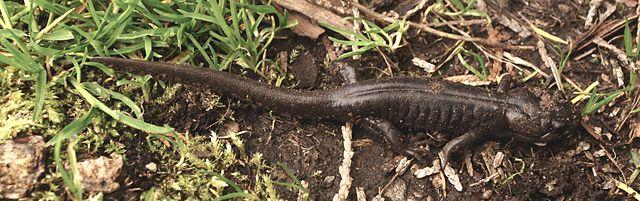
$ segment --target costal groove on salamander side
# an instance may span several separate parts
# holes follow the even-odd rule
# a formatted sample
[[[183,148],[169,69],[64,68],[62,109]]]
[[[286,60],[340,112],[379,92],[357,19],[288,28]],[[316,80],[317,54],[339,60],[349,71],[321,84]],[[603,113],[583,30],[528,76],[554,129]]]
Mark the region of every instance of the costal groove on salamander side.
[[[477,118],[493,118],[503,114],[498,108],[505,108],[508,104],[506,95],[498,94],[479,88],[465,86],[461,84],[432,79],[405,77],[399,77],[384,79],[363,81],[333,89],[317,91],[303,91],[284,89],[228,73],[185,65],[181,65],[133,60],[100,57],[91,59],[117,69],[138,74],[151,74],[159,79],[178,82],[216,90],[240,98],[247,98],[274,110],[311,118],[318,117],[327,117],[341,120],[348,119],[354,116],[373,116],[387,119],[402,128],[412,130],[438,130],[448,132],[464,132],[486,120]],[[480,116],[479,112],[485,113]]]

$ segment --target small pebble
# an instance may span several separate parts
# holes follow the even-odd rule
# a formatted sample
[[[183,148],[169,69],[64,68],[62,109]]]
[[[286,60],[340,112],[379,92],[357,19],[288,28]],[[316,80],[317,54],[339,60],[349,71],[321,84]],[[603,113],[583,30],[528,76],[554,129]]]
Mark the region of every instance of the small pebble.
[[[487,190],[484,190],[482,194],[482,198],[483,200],[487,200],[491,199],[493,195],[493,191],[489,189],[485,189]]]
[[[333,186],[333,183],[335,179],[335,176],[328,176],[324,178],[323,183],[325,184],[324,186],[325,188],[329,188]]]
[[[406,200],[405,197],[407,186],[406,187],[406,182],[403,180],[398,178],[392,183],[384,194],[387,197],[392,201],[401,201]]]
[[[158,171],[157,170],[157,164],[152,162],[150,164],[149,162],[146,166],[145,164],[145,168],[146,168],[151,171],[154,172]]]
[[[90,159],[77,163],[79,173],[81,177],[81,182],[84,190],[94,192],[112,192],[116,190],[121,186],[115,181],[118,177],[122,168],[124,162],[122,156],[113,154],[110,158],[102,156],[95,159]]]

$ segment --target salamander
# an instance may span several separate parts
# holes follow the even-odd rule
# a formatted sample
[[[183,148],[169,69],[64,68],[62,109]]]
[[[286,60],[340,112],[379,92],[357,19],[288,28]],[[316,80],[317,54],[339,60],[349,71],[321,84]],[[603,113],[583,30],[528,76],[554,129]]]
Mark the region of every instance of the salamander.
[[[306,118],[324,118],[345,121],[363,118],[379,119],[382,129],[395,151],[410,155],[415,153],[393,147],[403,147],[398,140],[399,130],[410,131],[436,131],[457,136],[444,145],[441,152],[441,162],[444,166],[452,154],[477,142],[501,136],[512,137],[517,140],[535,143],[545,143],[557,138],[568,128],[575,125],[576,116],[570,105],[556,94],[540,88],[520,88],[494,91],[433,78],[405,77],[396,77],[367,80],[325,90],[305,91],[282,88],[221,71],[187,65],[105,57],[97,57],[90,60],[104,64],[117,70],[143,75],[149,74],[158,79],[188,84],[211,89],[243,99],[248,99],[273,110]]]

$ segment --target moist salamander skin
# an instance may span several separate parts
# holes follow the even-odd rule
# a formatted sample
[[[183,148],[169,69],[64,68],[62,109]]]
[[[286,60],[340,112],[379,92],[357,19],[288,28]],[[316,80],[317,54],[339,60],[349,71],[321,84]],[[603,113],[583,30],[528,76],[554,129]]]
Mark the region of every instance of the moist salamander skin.
[[[228,73],[194,66],[104,57],[97,57],[90,60],[102,63],[115,69],[141,75],[148,74],[158,79],[188,84],[211,89],[240,98],[246,98],[281,113],[287,113],[309,118],[327,118],[343,120],[365,117],[374,117],[389,121],[398,128],[411,131],[439,131],[459,137],[444,147],[456,151],[460,146],[495,135],[515,137],[520,140],[534,142],[546,142],[556,137],[565,128],[572,125],[575,118],[570,106],[555,95],[540,89],[518,88],[503,93],[432,78],[398,77],[363,81],[328,90],[302,91],[281,88]]]

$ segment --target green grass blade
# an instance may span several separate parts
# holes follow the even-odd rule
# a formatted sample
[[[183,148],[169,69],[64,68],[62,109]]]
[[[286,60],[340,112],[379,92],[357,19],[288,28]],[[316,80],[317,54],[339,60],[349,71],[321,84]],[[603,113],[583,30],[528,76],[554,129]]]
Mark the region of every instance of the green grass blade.
[[[623,91],[619,90],[609,93],[604,99],[600,100],[600,96],[596,95],[596,91],[595,90],[591,92],[591,97],[585,106],[582,111],[582,115],[586,115],[591,114],[596,111],[601,107],[609,103],[614,99],[623,93]]]
[[[202,56],[207,62],[210,68],[214,68],[217,69],[218,67],[214,65],[214,64],[211,59],[211,58],[208,54],[196,39],[190,34],[186,34],[189,39],[191,42]],[[215,59],[217,58],[212,58]]]
[[[152,50],[152,42],[150,38],[149,37],[145,37],[143,38],[144,44],[145,55],[144,59],[147,60],[149,60],[151,57],[153,53]]]
[[[100,93],[96,95],[103,96],[109,96],[116,99],[120,101],[124,104],[131,109],[138,119],[142,119],[142,110],[131,99],[126,96],[122,94],[103,87],[100,85],[96,83],[83,83],[83,86],[89,91],[98,93]]]
[[[0,23],[3,29],[13,29],[11,19],[10,21],[10,16],[12,16],[8,11],[6,6],[4,2],[4,0],[0,0],[0,13],[2,16],[2,23]]]
[[[482,80],[486,80],[487,78],[486,74],[486,70],[483,69],[483,72],[478,71],[475,67],[472,66],[466,61],[462,55],[462,54],[466,52],[467,51],[462,51],[457,54],[457,56],[461,64],[475,75]]]
[[[48,33],[51,30],[55,27],[70,14],[76,9],[70,9],[62,15],[57,18],[51,23],[47,25],[44,29],[40,30],[40,32],[35,36],[35,40],[40,40],[44,34]]]
[[[85,129],[91,122],[94,117],[98,114],[98,110],[94,107],[92,107],[89,111],[79,118],[73,121],[62,129],[50,140],[46,143],[46,146],[50,146],[60,142],[73,136]]]
[[[449,0],[449,2],[451,2],[457,9],[461,10],[465,8],[464,4],[461,1],[457,0]]]
[[[61,156],[61,152],[62,142],[58,141],[59,142],[55,143],[54,150],[54,163],[55,161],[57,171],[60,173],[62,178],[65,185],[69,189],[76,200],[82,200],[82,190],[80,186],[75,184],[73,175],[70,175],[65,169]]]
[[[625,26],[623,36],[624,43],[626,55],[634,60],[637,59],[640,50],[638,50],[634,51],[633,38],[629,25],[629,23],[628,19],[626,20],[625,21]]]
[[[115,119],[120,119],[120,117],[118,113],[107,106],[96,98],[84,88],[81,84],[74,80],[70,80],[71,83],[79,94],[91,105],[94,107],[96,107],[110,116]]]
[[[174,131],[174,129],[170,127],[164,126],[166,127],[161,127],[151,124],[145,122],[141,120],[136,119],[124,114],[123,113],[119,111],[115,111],[116,113],[119,117],[117,120],[122,123],[136,129],[144,131],[148,133],[158,133],[156,134],[170,133]]]
[[[19,38],[26,37],[27,35],[26,33],[20,30],[14,29],[0,29],[0,38],[18,37]]]
[[[244,198],[247,200],[258,200],[258,198],[253,195],[243,192],[237,192],[233,193],[229,193],[214,199],[212,199],[216,201],[231,200],[245,200],[239,198]]]
[[[33,119],[36,122],[40,122],[41,118],[40,118],[43,108],[44,99],[46,91],[47,81],[46,72],[43,68],[42,70],[38,71],[37,75],[36,94],[34,106]]]
[[[85,62],[84,61],[83,66],[93,66],[97,68],[109,76],[114,76],[115,72],[114,70],[105,66],[104,64],[95,62]]]
[[[74,39],[74,37],[73,32],[67,29],[61,29],[59,30],[53,31],[52,33],[45,35],[44,35],[40,38],[41,40],[54,41],[64,41]]]
[[[35,3],[40,7],[44,9],[44,10],[57,15],[61,15],[63,14],[65,10],[70,10],[60,4],[56,4],[52,3],[54,1],[42,0],[34,0],[34,4]]]
[[[217,25],[220,25],[220,20],[215,17],[209,15],[193,12],[189,12],[182,10],[178,10],[183,16],[188,17],[194,19],[200,20],[213,23]],[[231,31],[228,33],[231,34]],[[223,24],[225,24],[224,22]]]
[[[30,56],[15,48],[9,41],[4,38],[0,38],[0,43],[4,49],[15,57],[16,61],[15,63],[17,68],[26,71],[30,73],[35,73],[39,70],[38,69],[34,64],[35,64],[33,60],[32,60]]]

